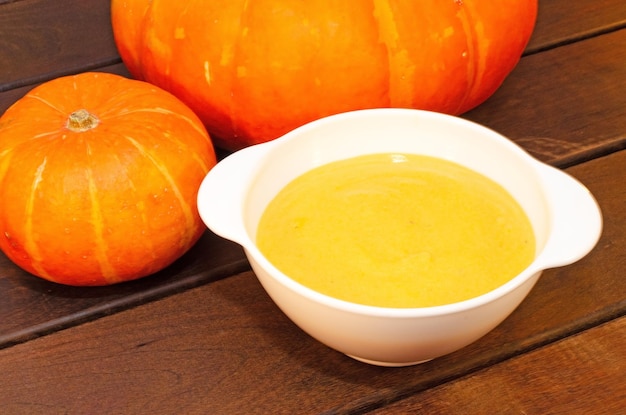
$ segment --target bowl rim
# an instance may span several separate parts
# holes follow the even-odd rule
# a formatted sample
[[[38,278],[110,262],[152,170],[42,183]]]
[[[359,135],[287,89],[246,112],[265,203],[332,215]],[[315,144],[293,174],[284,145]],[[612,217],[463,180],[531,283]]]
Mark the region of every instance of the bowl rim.
[[[586,234],[579,235],[563,232],[567,238],[581,236],[586,238],[576,254],[582,256],[561,258],[560,262],[554,262],[549,256],[554,253],[556,244],[552,243],[555,223],[570,225],[573,215],[569,215],[568,221],[557,220],[563,206],[556,208],[551,203],[563,205],[559,198],[549,197],[551,192],[563,185],[571,186],[565,180],[577,181],[566,173],[547,164],[530,155],[527,151],[507,137],[488,127],[457,116],[424,110],[401,108],[373,108],[334,114],[305,124],[276,139],[240,150],[228,156],[217,164],[200,186],[198,204],[201,218],[215,233],[242,246],[253,268],[257,267],[277,283],[309,301],[355,314],[379,317],[410,318],[449,315],[479,308],[504,299],[522,286],[530,282],[534,285],[543,270],[569,264],[581,258],[594,247],[601,233],[601,212],[591,193],[581,184],[576,196],[584,195],[585,200],[567,200],[587,204],[586,213],[599,216],[592,219]],[[301,134],[340,119],[355,120],[365,116],[390,117],[425,117],[475,131],[522,163],[526,172],[532,174],[537,190],[537,195],[545,199],[544,209],[547,223],[539,225],[547,227],[545,239],[536,251],[534,259],[527,267],[504,283],[487,292],[471,298],[457,302],[425,307],[394,308],[355,303],[324,294],[296,281],[279,270],[261,253],[252,237],[254,233],[248,225],[254,222],[246,219],[251,190],[259,183],[258,176],[272,162],[271,154],[283,145],[287,145]],[[210,191],[221,191],[227,198],[216,203],[209,197]],[[255,269],[258,277],[264,286],[263,278]],[[233,180],[238,181],[242,189],[233,184]],[[354,156],[371,152],[356,152]],[[561,235],[560,242],[567,240]],[[212,171],[219,171],[215,176]],[[270,290],[265,287],[272,297]]]

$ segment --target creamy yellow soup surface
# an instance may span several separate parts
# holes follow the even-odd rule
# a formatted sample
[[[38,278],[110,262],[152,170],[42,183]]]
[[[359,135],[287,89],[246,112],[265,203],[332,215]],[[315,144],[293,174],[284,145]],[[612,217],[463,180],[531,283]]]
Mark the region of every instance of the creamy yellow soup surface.
[[[532,262],[535,252],[535,241],[530,222],[520,206],[504,188],[484,176],[455,163],[432,157],[404,154],[373,154],[330,163],[310,171],[292,181],[271,201],[262,216],[257,233],[257,244],[263,254],[282,272],[306,286],[333,297],[361,304],[389,307],[423,307],[447,304],[475,297],[498,287],[518,274]]]

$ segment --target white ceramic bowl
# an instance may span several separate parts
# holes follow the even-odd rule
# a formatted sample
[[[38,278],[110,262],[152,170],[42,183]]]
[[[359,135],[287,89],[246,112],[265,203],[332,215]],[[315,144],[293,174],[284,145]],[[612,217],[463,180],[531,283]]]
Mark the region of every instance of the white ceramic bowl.
[[[494,328],[508,316],[528,294],[544,269],[566,265],[579,260],[593,248],[600,236],[602,225],[601,213],[595,199],[581,183],[559,170],[537,161],[508,139],[489,129],[457,117],[411,109],[373,109],[345,113],[321,119],[303,126],[276,140],[241,150],[227,157],[209,172],[199,190],[198,205],[201,218],[213,232],[243,246],[252,268],[265,289],[282,311],[302,329],[326,345],[361,361],[384,366],[404,366],[429,360],[455,351],[473,342]],[[264,257],[255,244],[257,225],[266,206],[285,185],[300,174],[325,163],[365,154],[397,152],[429,155],[453,161],[488,176],[506,188],[519,202],[531,221],[536,237],[536,258],[529,267],[507,283],[483,295],[461,302],[434,307],[397,309],[360,305],[333,298],[307,288],[279,271]]]

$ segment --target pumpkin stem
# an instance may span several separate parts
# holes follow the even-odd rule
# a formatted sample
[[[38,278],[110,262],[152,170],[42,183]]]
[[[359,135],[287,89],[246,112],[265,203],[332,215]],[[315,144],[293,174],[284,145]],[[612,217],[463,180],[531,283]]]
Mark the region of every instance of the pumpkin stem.
[[[80,109],[70,114],[67,120],[66,127],[70,130],[74,132],[83,132],[94,128],[100,123],[99,119],[88,111],[84,109]]]

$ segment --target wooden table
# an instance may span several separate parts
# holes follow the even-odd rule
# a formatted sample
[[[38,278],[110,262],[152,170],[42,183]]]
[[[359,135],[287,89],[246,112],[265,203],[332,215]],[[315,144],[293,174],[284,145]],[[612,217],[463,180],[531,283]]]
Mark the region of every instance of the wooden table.
[[[267,297],[251,271],[240,247],[207,233],[188,254],[164,271],[140,281],[104,288],[73,288],[48,283],[23,272],[0,253],[0,414],[268,413],[302,413],[399,414],[403,413],[516,414],[626,414],[626,206],[626,2],[622,0],[542,0],[536,31],[519,65],[492,99],[465,115],[510,137],[540,159],[564,169],[587,185],[601,205],[605,222],[604,234],[593,252],[575,265],[546,271],[531,294],[505,322],[481,340],[453,354],[415,367],[381,368],[358,363],[316,342],[293,325]],[[38,83],[58,76],[93,70],[127,74],[113,44],[107,0],[0,0],[0,112]]]

